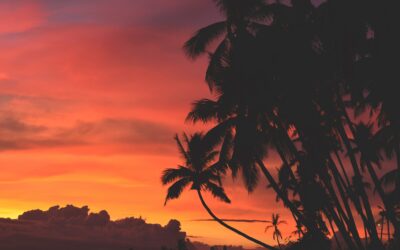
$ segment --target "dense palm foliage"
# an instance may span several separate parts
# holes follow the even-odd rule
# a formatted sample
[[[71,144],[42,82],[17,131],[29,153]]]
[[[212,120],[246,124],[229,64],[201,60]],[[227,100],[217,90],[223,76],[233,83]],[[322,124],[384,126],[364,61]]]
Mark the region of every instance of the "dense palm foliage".
[[[399,20],[393,0],[376,1],[368,0],[331,0],[323,1],[297,0],[287,1],[237,0],[214,0],[226,19],[199,30],[184,46],[186,53],[193,59],[203,54],[209,56],[209,64],[206,74],[206,80],[215,98],[195,101],[187,120],[214,124],[204,137],[211,148],[220,151],[218,164],[229,167],[233,176],[240,173],[248,190],[252,192],[261,177],[266,178],[277,197],[292,214],[299,228],[305,228],[299,240],[305,249],[329,249],[328,235],[338,231],[343,238],[343,245],[349,249],[400,249],[400,221],[398,216],[400,205],[400,100],[396,89],[400,81],[396,63],[398,40],[396,25]],[[378,206],[382,207],[388,227],[390,242],[381,238],[376,222],[380,216]],[[275,151],[283,163],[276,177],[271,171],[268,162],[268,151]],[[229,173],[225,167],[216,176],[221,176]],[[217,38],[221,42],[215,47],[211,46]]]

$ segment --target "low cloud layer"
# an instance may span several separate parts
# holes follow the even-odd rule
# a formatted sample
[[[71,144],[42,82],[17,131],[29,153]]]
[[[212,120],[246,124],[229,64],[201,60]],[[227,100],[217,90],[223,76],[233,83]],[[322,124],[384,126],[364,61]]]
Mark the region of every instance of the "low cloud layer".
[[[46,125],[39,125],[30,123],[21,118],[15,116],[0,114],[0,151],[52,148],[62,147],[85,146],[118,145],[122,145],[136,149],[140,152],[151,151],[151,149],[158,149],[163,148],[168,151],[167,146],[171,144],[172,138],[174,131],[166,125],[138,119],[129,119],[107,118],[95,121],[77,121],[74,125],[67,127],[53,127]]]
[[[63,207],[55,206],[46,211],[38,210],[33,210],[23,213],[17,220],[5,219],[0,219],[0,249],[83,249],[88,250],[97,249],[155,249],[159,250],[162,246],[169,247],[176,247],[178,241],[186,238],[186,233],[181,231],[179,221],[175,220],[171,220],[164,226],[157,224],[149,224],[141,218],[128,218],[112,221],[106,211],[101,211],[97,213],[89,212],[89,208],[85,206],[80,208],[70,205]]]

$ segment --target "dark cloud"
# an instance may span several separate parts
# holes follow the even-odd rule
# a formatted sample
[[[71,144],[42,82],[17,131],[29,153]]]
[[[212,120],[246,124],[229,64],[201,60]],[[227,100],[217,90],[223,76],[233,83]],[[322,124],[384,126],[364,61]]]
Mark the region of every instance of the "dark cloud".
[[[22,118],[0,115],[0,150],[15,150],[72,146],[81,146],[122,145],[131,146],[136,149],[140,148],[145,151],[150,148],[156,148],[165,147],[172,142],[173,130],[166,125],[144,120],[132,119],[119,119],[109,118],[98,121],[88,122],[79,122],[74,126],[62,128],[57,128],[40,125],[36,125],[25,122]]]
[[[98,0],[95,2],[88,0],[69,0],[55,1],[41,0],[42,6],[47,9],[50,14],[49,19],[53,22],[59,22],[63,23],[67,22],[106,23],[112,23],[120,25],[139,26],[151,28],[163,28],[168,30],[192,27],[203,25],[220,18],[216,7],[215,8],[212,0],[193,0],[189,1],[171,0],[156,0],[150,2],[146,0],[114,0],[112,6],[108,0]]]
[[[129,144],[141,144],[145,143],[156,144],[162,144],[167,143],[170,141],[173,134],[172,130],[168,127],[162,124],[136,119],[117,119],[110,118],[95,122],[80,122],[74,127],[61,130],[55,137],[64,138],[67,140],[79,139],[80,138],[85,141],[102,142],[109,142]]]
[[[70,205],[64,207],[54,206],[46,211],[38,210],[33,210],[23,213],[17,220],[5,219],[0,219],[0,249],[83,249],[87,250],[96,249],[155,249],[159,250],[163,246],[170,248],[176,247],[178,240],[186,238],[186,233],[181,231],[179,221],[171,220],[167,225],[163,226],[156,224],[149,224],[141,218],[128,218],[112,221],[107,212],[103,210],[98,213],[89,212],[89,208],[86,206],[80,208]]]
[[[222,221],[229,222],[249,223],[266,223],[271,222],[268,220],[264,220],[246,219],[231,219],[221,218]],[[191,221],[204,222],[215,222],[215,220],[211,219],[196,219]]]
[[[14,117],[10,116],[6,117],[3,117],[0,121],[0,129],[1,133],[13,133],[24,134],[39,133],[45,131],[47,128],[44,126],[38,126],[25,123],[22,121]]]

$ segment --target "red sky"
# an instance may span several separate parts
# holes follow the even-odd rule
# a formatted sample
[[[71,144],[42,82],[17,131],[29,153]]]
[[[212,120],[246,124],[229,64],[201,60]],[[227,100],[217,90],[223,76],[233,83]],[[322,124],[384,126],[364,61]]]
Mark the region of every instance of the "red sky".
[[[228,243],[249,245],[249,243],[211,222],[195,222],[191,220],[208,217],[193,192],[185,192],[181,199],[172,201],[164,208],[163,204],[166,189],[159,184],[162,169],[181,163],[172,138],[175,132],[193,130],[192,126],[183,122],[193,100],[210,95],[204,82],[205,59],[193,62],[186,59],[181,49],[183,43],[195,30],[220,18],[211,1],[197,0],[188,1],[168,0],[121,0],[61,0],[57,1],[47,0],[27,1],[1,0],[0,8],[0,217],[15,217],[23,211],[35,208],[45,209],[56,204],[88,205],[95,210],[107,209],[113,218],[142,215],[149,221],[164,224],[172,217],[181,221],[185,230],[197,240],[209,243]],[[216,214],[226,218],[269,219],[272,212],[279,212],[285,220],[292,220],[285,209],[274,201],[274,196],[265,190],[266,184],[262,182],[254,195],[249,195],[238,180],[234,185],[228,183],[227,191],[234,202],[228,206],[206,197]],[[271,234],[264,234],[264,224],[235,224],[240,228],[252,235],[271,243]],[[295,229],[291,227],[283,230],[284,237]],[[271,169],[277,167],[280,163],[272,161]]]

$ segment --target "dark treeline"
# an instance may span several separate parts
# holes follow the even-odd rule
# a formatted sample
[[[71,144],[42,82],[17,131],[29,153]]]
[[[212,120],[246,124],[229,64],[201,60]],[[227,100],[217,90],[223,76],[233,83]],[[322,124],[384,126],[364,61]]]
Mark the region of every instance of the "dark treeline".
[[[202,28],[184,44],[184,49],[189,58],[195,59],[203,55],[210,57],[205,79],[214,98],[195,101],[187,117],[188,121],[214,124],[209,131],[175,139],[186,165],[164,171],[162,178],[163,184],[170,184],[166,200],[178,198],[186,186],[196,190],[203,205],[211,216],[222,225],[253,242],[268,249],[275,248],[236,229],[222,221],[209,209],[202,196],[202,191],[208,191],[224,202],[231,202],[223,188],[223,176],[230,175],[243,177],[245,187],[250,191],[254,190],[260,178],[265,178],[281,203],[291,212],[297,224],[298,239],[289,249],[331,249],[329,236],[339,231],[342,240],[336,244],[342,249],[400,249],[400,109],[398,55],[399,38],[396,27],[399,17],[394,0],[337,0],[317,1],[303,0],[281,1],[243,0],[213,0],[225,19]],[[270,171],[268,151],[273,151],[280,157],[282,164],[276,177]]]

